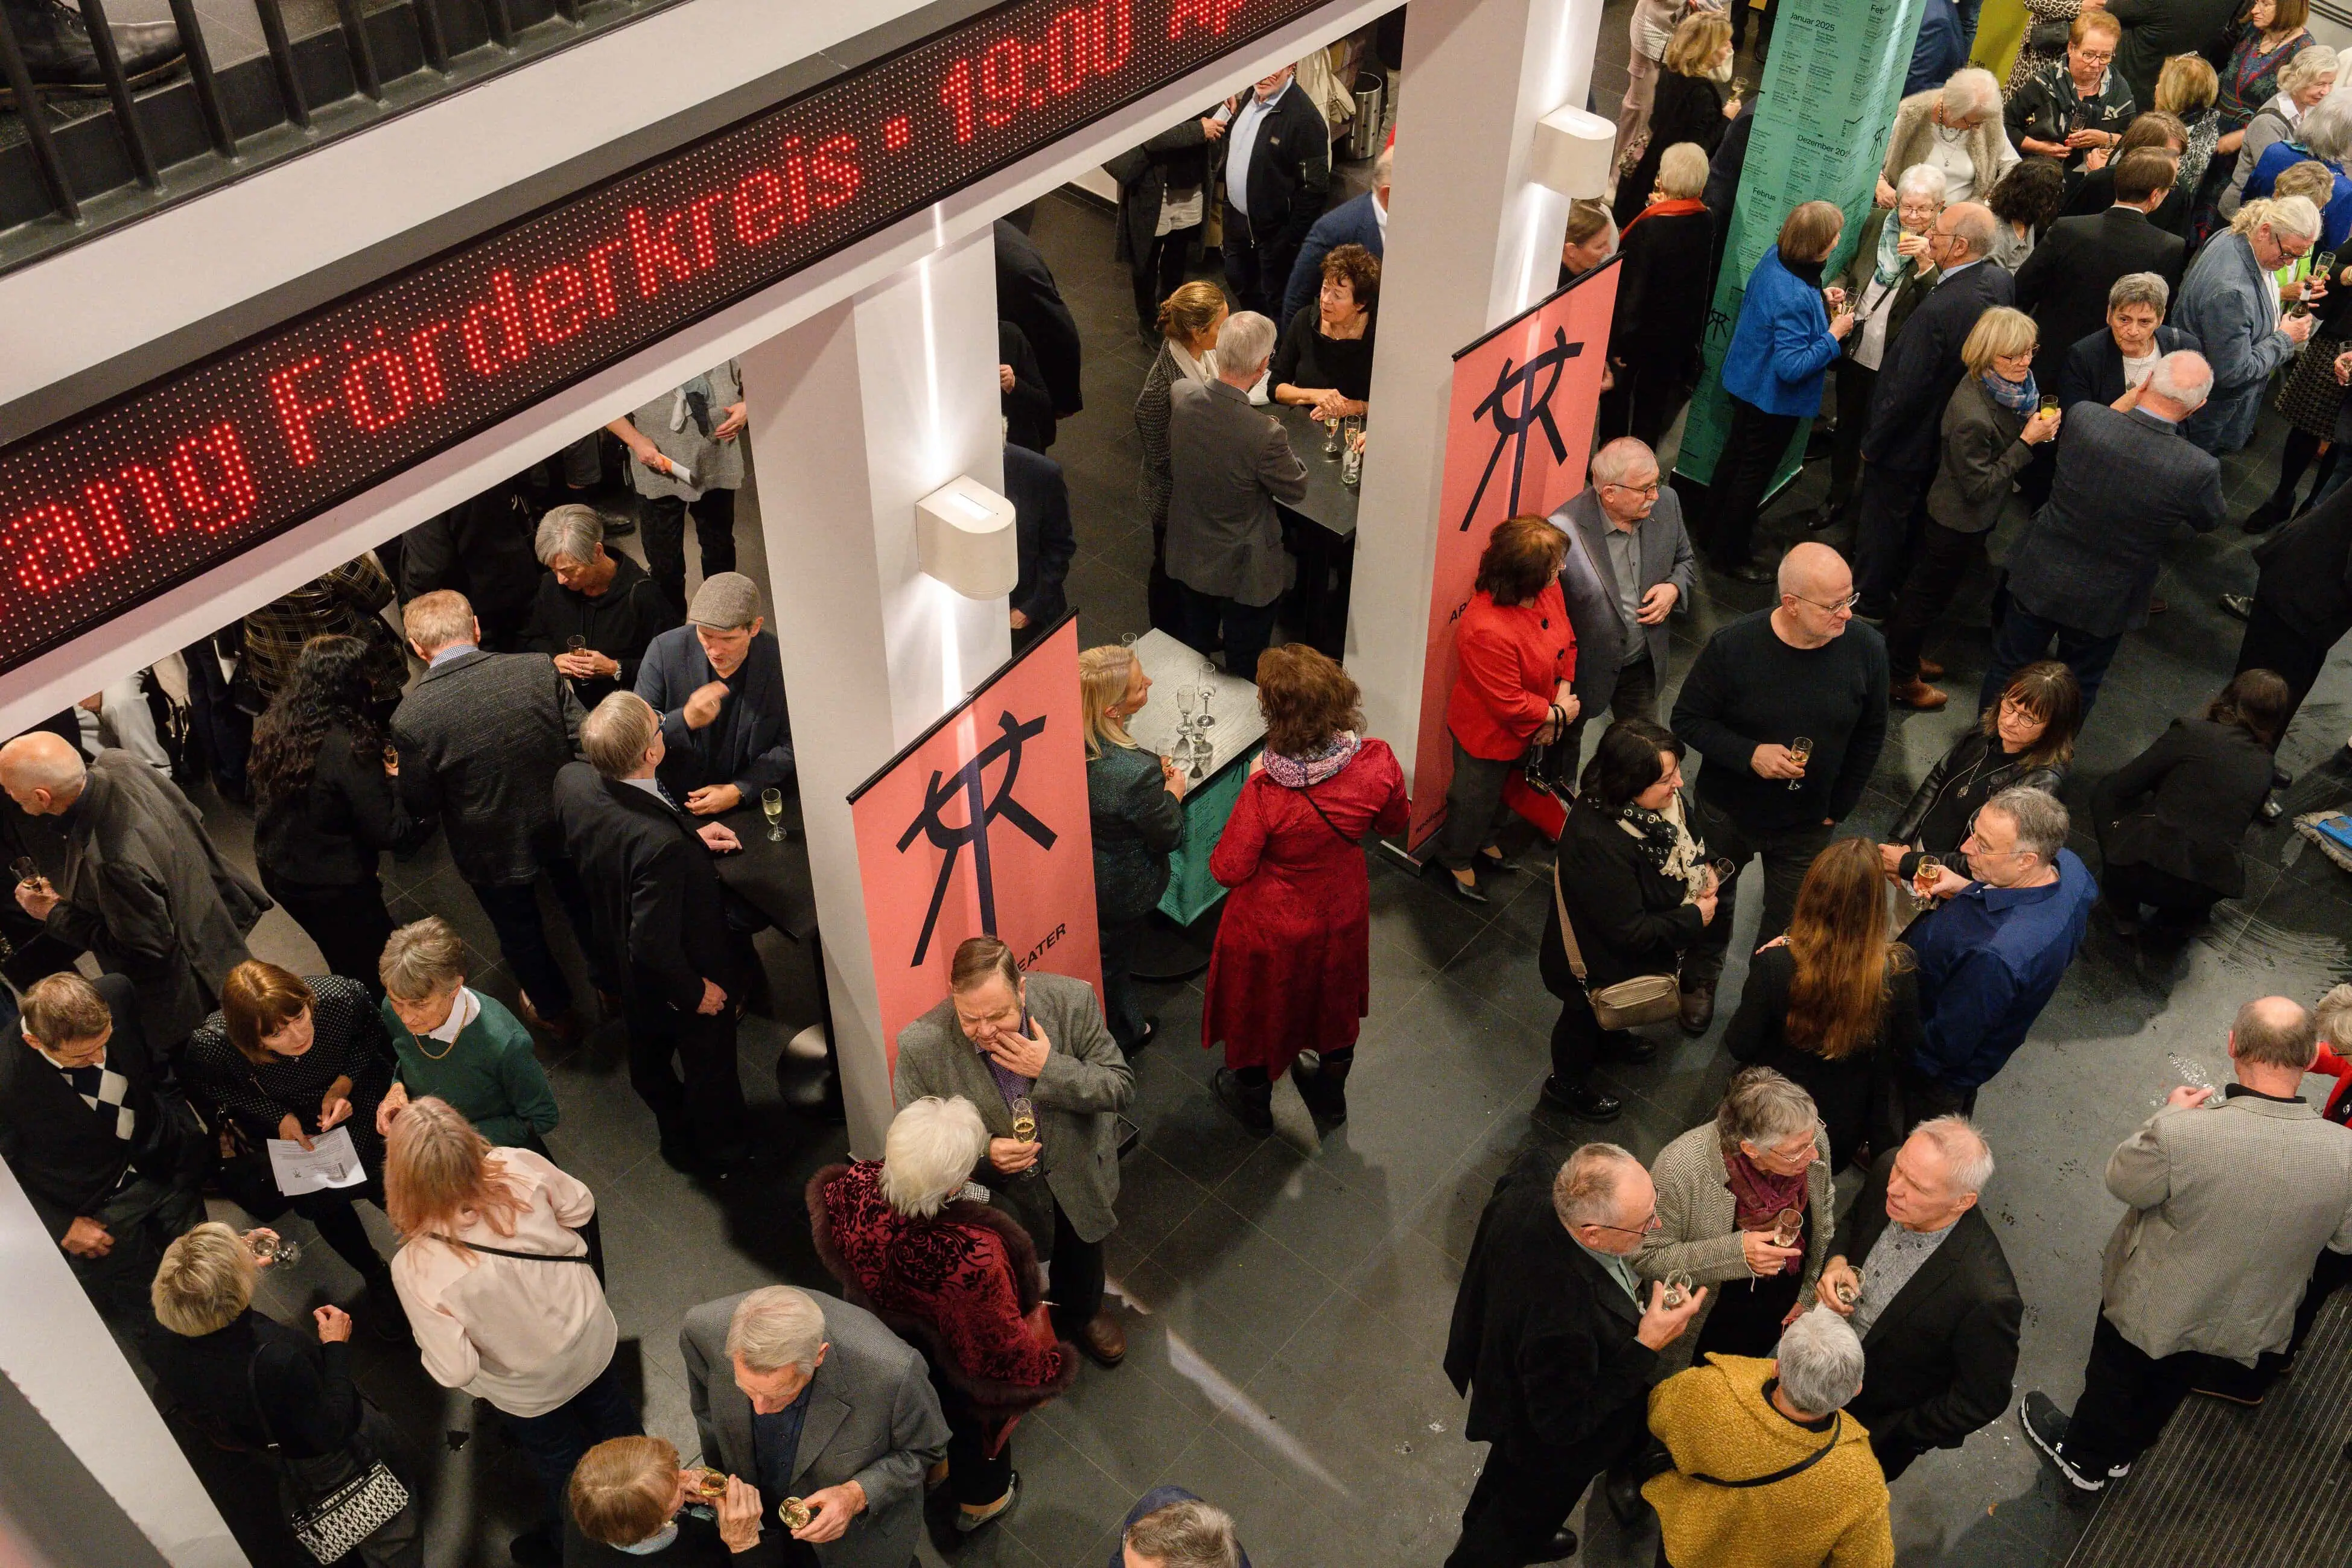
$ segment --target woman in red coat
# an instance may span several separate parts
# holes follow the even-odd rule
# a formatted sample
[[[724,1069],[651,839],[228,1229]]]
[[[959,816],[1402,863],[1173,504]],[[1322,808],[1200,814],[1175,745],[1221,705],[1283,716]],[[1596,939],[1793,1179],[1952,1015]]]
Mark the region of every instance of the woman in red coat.
[[[1577,717],[1580,706],[1570,690],[1576,647],[1559,580],[1567,548],[1566,537],[1543,518],[1525,516],[1497,524],[1482,555],[1474,594],[1455,624],[1456,676],[1446,711],[1454,760],[1444,821],[1436,838],[1436,858],[1452,874],[1453,890],[1468,903],[1486,904],[1474,867],[1503,868],[1504,860],[1496,841],[1508,812],[1503,800],[1506,781],[1533,743],[1551,740]]]
[[[1308,646],[1293,644],[1267,651],[1258,664],[1259,703],[1266,723],[1265,747],[1240,794],[1209,864],[1215,879],[1231,889],[1206,978],[1203,1049],[1223,1040],[1227,1061],[1212,1080],[1214,1096],[1254,1133],[1271,1132],[1271,1075],[1289,1070],[1319,1124],[1335,1124],[1345,1120],[1344,1085],[1369,998],[1369,886],[1361,841],[1369,830],[1391,834],[1403,829],[1409,811],[1400,765],[1384,741],[1359,739],[1360,691],[1340,665]],[[1303,1071],[1297,1059],[1309,1050],[1318,1056],[1315,1071]]]

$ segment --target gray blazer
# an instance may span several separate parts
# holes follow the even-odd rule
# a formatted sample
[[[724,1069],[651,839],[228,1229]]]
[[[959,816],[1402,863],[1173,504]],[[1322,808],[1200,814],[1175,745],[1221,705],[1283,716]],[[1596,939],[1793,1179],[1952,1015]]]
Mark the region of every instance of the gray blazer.
[[[1307,494],[1306,472],[1279,423],[1250,405],[1246,393],[1219,380],[1204,386],[1180,379],[1171,387],[1171,481],[1165,552],[1168,576],[1202,594],[1232,599],[1253,608],[1270,604],[1290,585],[1292,559],[1283,549],[1275,502],[1298,503]]]
[[[244,938],[272,903],[259,888],[222,860],[199,815],[173,784],[127,751],[109,747],[90,762],[84,791],[63,819],[62,866],[43,865],[61,897],[44,922],[46,930],[72,947],[93,952],[106,970],[127,977],[135,989],[146,1038],[161,1051],[173,1050],[203,1022],[231,968],[251,957]]]
[[[583,709],[547,654],[492,654],[475,650],[427,669],[392,716],[392,737],[401,755],[400,792],[409,813],[420,818],[439,814],[456,868],[469,885],[516,885],[533,879],[545,854],[561,853],[552,805],[554,775],[572,758]]]
[[[2103,1312],[2127,1341],[2155,1358],[2191,1350],[2253,1364],[2261,1353],[2284,1350],[2315,1258],[2323,1248],[2352,1253],[2352,1139],[2304,1102],[2282,1102],[2240,1094],[2215,1109],[2162,1109],[2115,1151],[2105,1172],[2108,1192],[2130,1207],[2105,1247],[2103,1268]]]
[[[902,1568],[916,1552],[922,1531],[925,1473],[945,1455],[950,1433],[922,1357],[865,1309],[814,1291],[806,1292],[824,1312],[827,1350],[811,1380],[808,1406],[792,1468],[793,1496],[856,1480],[866,1493],[867,1510],[851,1521],[845,1535],[813,1548],[823,1568]],[[735,1383],[726,1342],[733,1313],[745,1292],[690,1308],[678,1338],[704,1463],[758,1484],[751,1402]],[[762,1496],[772,1531],[777,1499]]]
[[[1720,1134],[1713,1119],[1679,1135],[1663,1149],[1651,1166],[1661,1228],[1648,1234],[1633,1263],[1643,1281],[1661,1280],[1669,1272],[1682,1270],[1710,1289],[1709,1299],[1676,1344],[1692,1347],[1718,1291],[1751,1279],[1736,1224],[1736,1202],[1728,1186]],[[1818,1158],[1807,1173],[1809,1220],[1799,1301],[1809,1301],[1831,1251],[1837,1226],[1829,1145],[1825,1131],[1816,1130]],[[1686,1364],[1691,1352],[1685,1347],[1679,1356]],[[1675,1357],[1674,1347],[1662,1354]]]
[[[1994,401],[1979,375],[1967,375],[1956,388],[1942,415],[1942,457],[1926,500],[1928,515],[1938,526],[1960,533],[1987,533],[1999,522],[2015,480],[2031,460],[2034,449],[2021,438],[2025,421]]]
[[[1031,1097],[1037,1113],[1044,1183],[1081,1241],[1096,1242],[1113,1229],[1118,1186],[1117,1115],[1133,1098],[1132,1071],[1108,1031],[1092,987],[1084,981],[1045,972],[1024,977],[1028,1009],[1052,1048]],[[1011,1112],[984,1056],[965,1039],[948,998],[901,1030],[898,1044],[894,1102],[899,1109],[925,1095],[965,1098],[978,1108],[992,1137],[1013,1137]],[[983,1155],[973,1178],[990,1186],[1000,1206],[1022,1219],[1043,1259],[1052,1248],[1051,1216],[1023,1201],[1037,1184],[1032,1175],[1001,1176]]]
[[[2006,562],[2011,595],[2029,612],[2098,638],[2143,626],[2165,548],[2176,526],[2204,533],[2218,526],[2226,513],[2218,462],[2167,422],[2137,410],[2124,413],[2090,402],[2065,410],[2051,497],[2021,532]]]
[[[1696,585],[1695,554],[1684,523],[1679,497],[1671,487],[1662,486],[1652,514],[1639,525],[1640,572],[1635,599],[1660,582],[1671,583],[1678,591],[1672,613],[1685,614]],[[1612,528],[1599,504],[1596,491],[1590,487],[1568,500],[1561,514],[1574,521],[1612,605],[1620,590],[1607,542]],[[1670,638],[1665,623],[1639,628],[1646,642],[1653,667],[1661,682],[1666,670]]]
[[[2240,450],[2251,439],[2258,416],[2263,391],[2272,374],[2296,356],[2297,345],[2278,328],[2281,307],[2274,280],[2255,260],[2247,236],[2222,232],[2207,244],[2187,271],[2173,298],[2169,322],[2199,338],[2215,379],[2208,402],[2184,423],[2184,432],[2193,443],[2213,454]]]

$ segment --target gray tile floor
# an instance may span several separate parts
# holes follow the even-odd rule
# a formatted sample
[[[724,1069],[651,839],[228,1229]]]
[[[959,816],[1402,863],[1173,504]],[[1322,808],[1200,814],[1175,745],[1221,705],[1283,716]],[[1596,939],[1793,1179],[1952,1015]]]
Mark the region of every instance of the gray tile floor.
[[[1162,990],[1162,1040],[1136,1062],[1141,1146],[1129,1159],[1109,1270],[1128,1306],[1130,1356],[1115,1373],[1087,1367],[1072,1392],[1024,1424],[1014,1443],[1025,1496],[1003,1524],[961,1542],[937,1519],[925,1563],[1099,1565],[1114,1554],[1113,1529],[1137,1494],[1178,1481],[1233,1510],[1258,1563],[1429,1564],[1443,1559],[1483,1453],[1460,1437],[1463,1408],[1438,1367],[1460,1261],[1492,1180],[1527,1145],[1560,1154],[1595,1131],[1535,1108],[1554,1009],[1535,971],[1544,894],[1538,874],[1475,912],[1378,855],[1371,859],[1374,988],[1349,1124],[1319,1145],[1291,1090],[1277,1091],[1278,1137],[1247,1138],[1207,1098],[1196,985]],[[2095,1310],[2098,1250],[2118,1211],[2098,1182],[2105,1157],[2168,1083],[2168,1051],[2222,1071],[2226,1020],[2247,997],[2274,991],[2308,998],[2351,972],[2352,883],[2287,830],[2252,835],[2250,891],[2187,940],[2126,945],[2098,926],[2027,1045],[1982,1097],[1979,1114],[2001,1162],[1987,1199],[2029,1302],[2019,1384],[2072,1402]],[[715,1188],[678,1178],[652,1155],[651,1121],[627,1088],[614,1029],[549,1064],[566,1120],[550,1142],[602,1200],[614,1303],[642,1382],[647,1427],[695,1449],[674,1337],[690,1304],[774,1279],[826,1285],[808,1249],[801,1185],[844,1147],[840,1133],[798,1122],[776,1103],[772,1069],[784,1036],[814,1016],[804,957],[765,936],[776,1015],[745,1029],[743,1077],[780,1155],[765,1174]],[[1142,629],[1148,534],[1133,502],[1138,450],[1128,411],[1147,361],[1105,213],[1060,196],[1039,206],[1033,227],[1086,334],[1086,402],[1053,452],[1067,472],[1081,548],[1068,583],[1088,643]],[[2084,741],[2069,802],[2226,679],[2239,635],[2212,596],[2252,582],[2247,539],[2228,528],[2179,549],[2160,587],[2173,608],[2126,642]],[[1896,1537],[1904,1564],[2058,1564],[2087,1516],[2056,1491],[2006,1418],[1955,1451],[1926,1458],[1894,1489]],[[433,1563],[493,1565],[532,1506],[529,1480],[486,1415],[429,1385],[411,1358],[362,1343],[362,1381],[417,1437],[430,1481]],[[1709,1113],[1728,1072],[1717,1029],[1696,1041],[1667,1030],[1654,1063],[1607,1071],[1629,1108],[1603,1134],[1645,1156]],[[2294,811],[2352,798],[2352,657],[2338,654],[2283,749]],[[1898,716],[1875,781],[1849,829],[1877,832],[1965,721],[1949,714]],[[392,874],[402,917],[430,910],[454,919],[485,956],[496,944],[437,843]],[[1720,622],[1762,604],[1759,590],[1706,584],[1678,630],[1668,698],[1698,643]],[[1985,583],[1965,596],[1941,654],[1962,690],[1983,664]],[[320,1249],[270,1303],[286,1312],[355,1283]],[[1652,1542],[1626,1538],[1597,1510],[1580,1562],[1647,1567]],[[2277,437],[2272,431],[2227,467],[2235,516],[2259,498]],[[255,937],[257,952],[309,971],[319,960],[292,923],[273,913]],[[205,796],[215,831],[235,857],[247,858],[249,823]],[[740,532],[747,570],[765,571],[753,509]],[[1774,515],[1803,510],[1821,481],[1813,476]],[[1602,45],[1622,49],[1622,11],[1612,5]],[[512,982],[493,964],[480,983],[510,998]],[[1724,982],[1727,1010],[1745,974],[1737,958]]]

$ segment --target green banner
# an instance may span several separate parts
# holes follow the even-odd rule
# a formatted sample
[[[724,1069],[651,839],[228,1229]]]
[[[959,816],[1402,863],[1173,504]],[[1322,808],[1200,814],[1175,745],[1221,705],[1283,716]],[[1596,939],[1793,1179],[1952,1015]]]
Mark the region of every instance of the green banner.
[[[1843,260],[1860,220],[1868,214],[1920,20],[1925,0],[1780,0],[1718,283],[1703,341],[1704,372],[1688,413],[1675,470],[1702,484],[1710,480],[1731,413],[1717,375],[1744,297],[1746,282],[1791,208],[1805,200],[1822,199],[1837,202],[1847,213],[1846,238],[1832,259],[1832,271]],[[1776,490],[1796,473],[1810,433],[1811,420],[1801,422],[1772,485]]]

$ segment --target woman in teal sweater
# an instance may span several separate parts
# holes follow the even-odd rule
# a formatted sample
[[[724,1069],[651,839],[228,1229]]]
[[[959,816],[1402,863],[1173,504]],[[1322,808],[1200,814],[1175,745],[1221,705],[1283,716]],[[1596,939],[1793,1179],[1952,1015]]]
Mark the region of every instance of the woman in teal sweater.
[[[377,1119],[380,1132],[388,1136],[392,1123],[413,1097],[436,1096],[452,1104],[491,1145],[524,1147],[547,1155],[542,1135],[558,1125],[560,1112],[526,1028],[503,1004],[465,987],[465,945],[452,927],[436,916],[396,928],[386,944],[378,969],[386,991],[382,1014],[397,1055],[397,1078],[380,1103]]]

